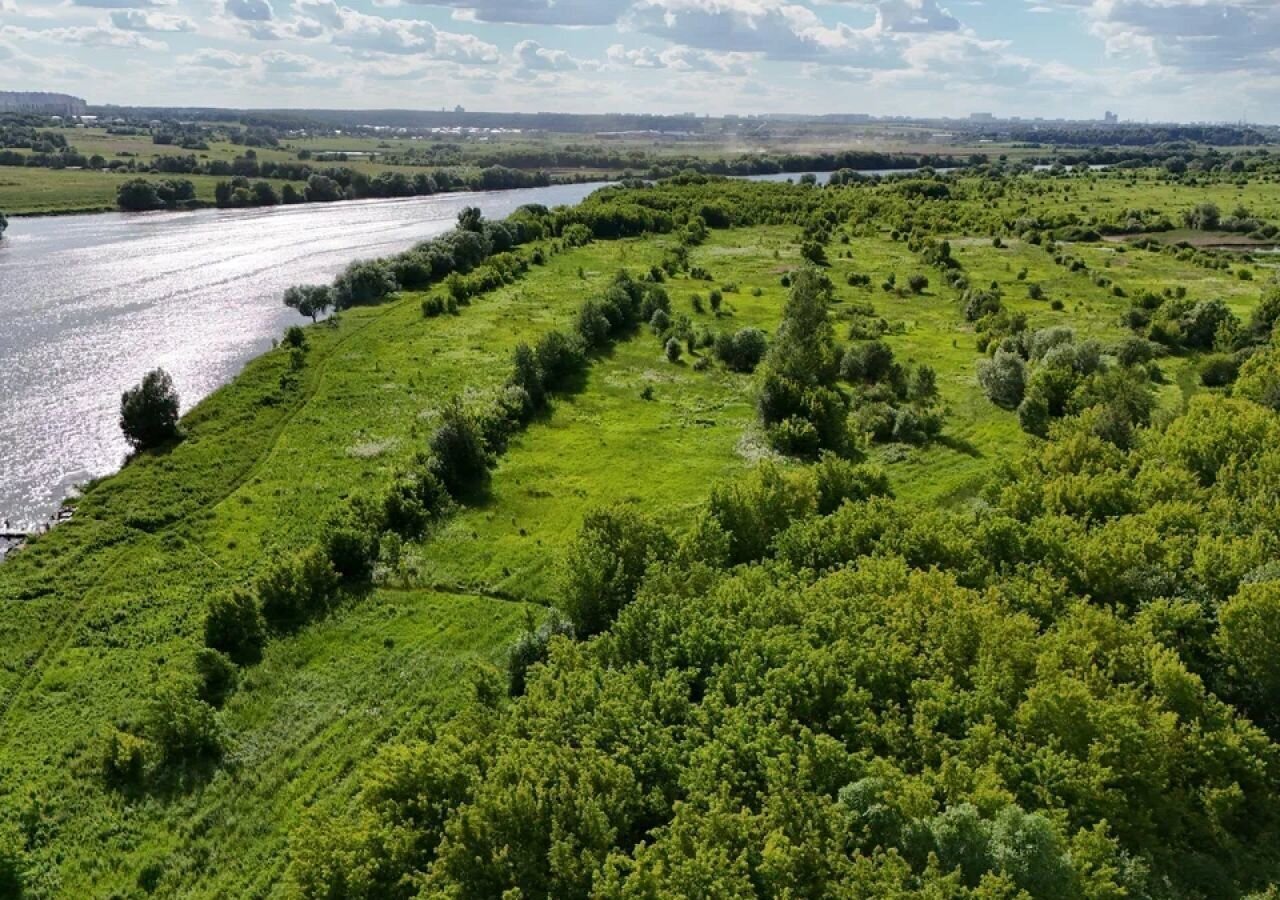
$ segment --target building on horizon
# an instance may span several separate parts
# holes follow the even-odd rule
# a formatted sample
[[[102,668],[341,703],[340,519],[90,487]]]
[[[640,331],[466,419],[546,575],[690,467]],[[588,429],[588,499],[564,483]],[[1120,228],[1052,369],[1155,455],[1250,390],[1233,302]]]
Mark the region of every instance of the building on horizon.
[[[1119,115],[1109,110],[1104,113],[1104,122],[1109,125],[1119,124]]]

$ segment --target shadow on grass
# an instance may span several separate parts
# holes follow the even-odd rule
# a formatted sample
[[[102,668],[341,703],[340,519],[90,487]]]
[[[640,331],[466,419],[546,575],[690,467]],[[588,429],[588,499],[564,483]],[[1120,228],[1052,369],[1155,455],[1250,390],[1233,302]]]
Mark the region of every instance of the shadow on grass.
[[[978,447],[968,440],[951,435],[942,435],[937,439],[937,443],[954,451],[975,459],[983,458],[984,455]]]

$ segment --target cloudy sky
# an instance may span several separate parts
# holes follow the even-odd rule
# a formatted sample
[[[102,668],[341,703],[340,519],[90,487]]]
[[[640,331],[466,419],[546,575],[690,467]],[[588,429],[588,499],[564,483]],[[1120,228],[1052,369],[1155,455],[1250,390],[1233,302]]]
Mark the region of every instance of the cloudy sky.
[[[976,110],[1005,115],[1091,117],[1113,108],[1128,120],[1280,120],[1280,0],[0,0],[0,89],[68,90],[95,103],[256,107],[409,108],[593,112],[628,111],[723,113],[775,112],[964,115]]]

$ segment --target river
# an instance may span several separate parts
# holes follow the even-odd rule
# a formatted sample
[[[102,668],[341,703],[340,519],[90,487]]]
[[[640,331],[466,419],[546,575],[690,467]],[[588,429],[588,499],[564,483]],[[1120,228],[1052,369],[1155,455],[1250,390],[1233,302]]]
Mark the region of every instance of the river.
[[[117,424],[120,394],[149,370],[162,366],[173,376],[185,411],[230,379],[290,324],[306,321],[280,303],[285,288],[296,283],[327,283],[351,260],[391,254],[450,229],[464,206],[478,206],[488,218],[503,218],[525,203],[574,204],[601,186],[595,184],[391,200],[358,201],[246,210],[201,210],[183,213],[103,214],[13,219],[0,244],[0,527],[0,532],[28,530],[47,520],[74,485],[117,470],[128,451]]]

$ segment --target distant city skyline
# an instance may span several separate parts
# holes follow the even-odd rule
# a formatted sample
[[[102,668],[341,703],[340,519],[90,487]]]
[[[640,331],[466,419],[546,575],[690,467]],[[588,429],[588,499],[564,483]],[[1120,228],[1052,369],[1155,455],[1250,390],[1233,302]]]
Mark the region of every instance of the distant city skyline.
[[[1280,5],[1266,0],[346,0],[0,0],[0,90],[62,91],[84,97],[90,104],[345,108],[467,109],[521,112],[784,113],[967,118],[976,111],[996,117],[1102,119],[1112,110],[1125,121],[1266,121],[1280,103]]]

